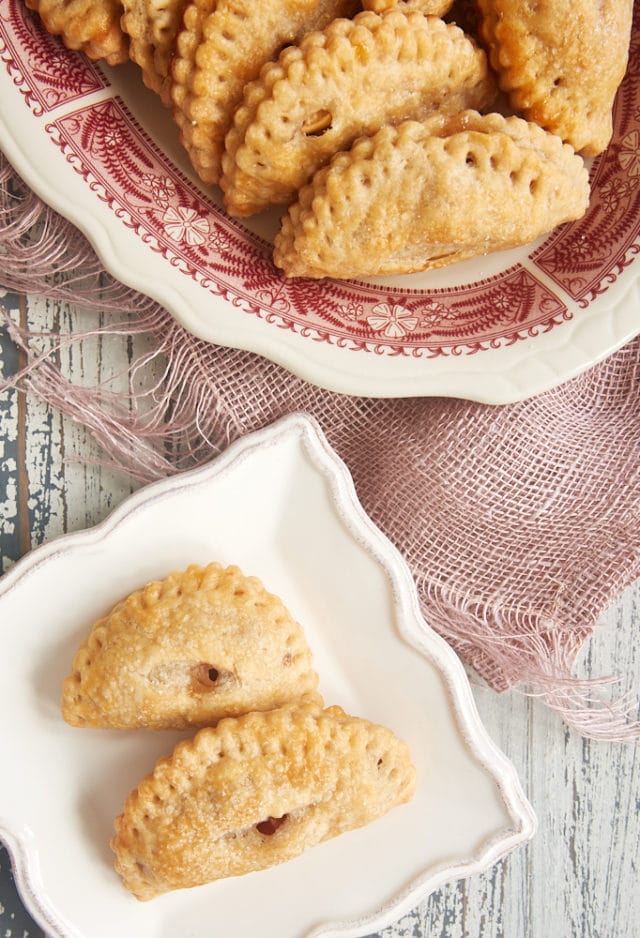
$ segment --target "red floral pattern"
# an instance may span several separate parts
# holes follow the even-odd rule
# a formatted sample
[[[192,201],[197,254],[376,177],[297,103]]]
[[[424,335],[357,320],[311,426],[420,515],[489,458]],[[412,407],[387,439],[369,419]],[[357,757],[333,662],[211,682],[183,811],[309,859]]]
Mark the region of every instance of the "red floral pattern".
[[[68,104],[108,85],[105,79],[93,65],[83,56],[69,52],[57,38],[50,35],[43,29],[36,15],[27,9],[21,0],[0,0],[0,59],[5,65],[14,82],[21,90],[29,107],[36,116],[51,111],[63,104]]]

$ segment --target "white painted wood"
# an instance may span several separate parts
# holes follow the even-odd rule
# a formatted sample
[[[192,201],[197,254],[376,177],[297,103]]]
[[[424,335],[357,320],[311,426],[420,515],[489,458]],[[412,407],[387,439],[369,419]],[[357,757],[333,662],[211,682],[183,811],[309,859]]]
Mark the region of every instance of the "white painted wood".
[[[384,934],[386,938],[634,938],[640,933],[640,892],[637,875],[640,858],[640,758],[636,744],[590,742],[567,730],[559,718],[540,703],[513,691],[501,696],[478,685],[474,690],[480,712],[491,735],[514,762],[539,819],[539,830],[533,842],[485,874],[446,887]],[[99,465],[100,453],[83,427],[64,420],[32,398],[20,401],[14,393],[0,395],[0,569],[6,569],[28,546],[99,522],[136,487],[125,474]],[[621,690],[640,688],[640,584],[635,584],[607,615],[603,626],[585,646],[579,665],[585,677],[620,672],[624,677]],[[125,338],[68,350],[60,359],[61,370],[75,381],[93,383],[97,378],[122,373],[115,385],[126,389],[126,368],[137,346]],[[28,919],[11,889],[6,854],[0,850],[0,938],[39,938],[41,932]],[[33,329],[57,327],[63,332],[99,323],[98,315],[37,299],[29,299],[23,312]],[[11,352],[7,343],[0,343],[0,368],[11,368]],[[16,318],[20,315],[16,299],[4,297]],[[25,472],[19,468],[22,447],[29,490],[24,491]],[[75,455],[96,460],[96,465],[72,460]]]

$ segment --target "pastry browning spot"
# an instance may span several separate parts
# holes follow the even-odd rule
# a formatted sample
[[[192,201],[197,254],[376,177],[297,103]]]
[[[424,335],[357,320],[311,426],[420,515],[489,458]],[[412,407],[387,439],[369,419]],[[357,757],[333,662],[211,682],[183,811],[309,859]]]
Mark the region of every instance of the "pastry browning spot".
[[[128,39],[121,27],[122,6],[119,0],[26,0],[27,7],[37,12],[45,29],[53,35],[59,35],[67,48],[83,52],[90,60],[104,60],[111,65],[118,65],[128,60]]]

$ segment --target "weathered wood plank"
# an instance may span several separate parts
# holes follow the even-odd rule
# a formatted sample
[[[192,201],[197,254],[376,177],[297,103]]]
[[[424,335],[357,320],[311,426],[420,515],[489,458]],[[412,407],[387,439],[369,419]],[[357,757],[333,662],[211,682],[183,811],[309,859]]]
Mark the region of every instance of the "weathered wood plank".
[[[18,438],[23,434],[19,429],[19,395],[15,392],[0,393],[0,554],[2,561],[0,572],[4,572],[29,547],[28,543],[21,543],[21,534],[25,526],[19,516],[19,494],[18,467],[22,457],[22,441]],[[20,357],[17,349],[10,343],[5,341],[0,343],[0,376],[12,374],[19,369]],[[5,295],[0,300],[15,321],[19,321],[19,298],[13,295]]]
[[[0,394],[0,572],[4,572],[30,548],[29,511],[25,469],[26,401],[13,391]],[[0,845],[0,935],[4,938],[42,938],[43,933],[26,912],[17,895],[7,851]],[[6,340],[6,334],[0,334],[0,376],[12,374],[19,368],[21,361],[16,348]],[[6,294],[0,300],[17,323],[25,313],[25,306],[17,296]]]

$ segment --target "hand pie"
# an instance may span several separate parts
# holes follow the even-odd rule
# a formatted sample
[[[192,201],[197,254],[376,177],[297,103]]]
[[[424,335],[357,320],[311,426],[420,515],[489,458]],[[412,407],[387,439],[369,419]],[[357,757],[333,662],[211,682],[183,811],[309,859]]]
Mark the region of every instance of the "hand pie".
[[[185,9],[183,29],[179,31],[173,64],[171,93],[175,107],[174,115],[181,132],[181,139],[189,154],[193,166],[204,183],[218,182],[224,138],[230,124],[233,111],[240,99],[245,83],[257,77],[263,64],[276,56],[283,46],[295,42],[308,31],[321,28],[337,16],[350,16],[358,6],[357,0],[298,0],[294,3],[274,0],[191,0]]]
[[[182,15],[186,0],[122,0],[124,11],[121,25],[130,38],[130,58],[140,66],[145,85],[158,94],[165,105],[171,106],[170,87],[170,67],[175,39],[182,20]]]
[[[229,214],[243,216],[258,212],[272,203],[289,202],[316,170],[361,134],[374,132],[387,123],[395,124],[406,118],[420,118],[437,109],[452,113],[468,107],[482,109],[492,101],[496,91],[484,52],[455,25],[448,25],[438,18],[392,10],[380,15],[365,11],[351,20],[337,19],[322,32],[308,34],[297,48],[284,49],[277,63],[266,65],[258,81],[246,89],[243,104],[239,107],[226,143],[221,184]]]
[[[205,567],[193,565],[131,594],[95,625],[75,656],[72,674],[63,682],[62,715],[68,723],[78,726],[129,729],[139,727],[157,729],[210,725],[226,716],[276,707],[315,694],[318,682],[304,634],[280,600],[267,592],[258,579],[244,576],[237,567],[224,568],[214,562]]]
[[[116,855],[115,866],[125,885],[138,899],[147,900],[169,890],[190,887],[267,868],[297,856],[309,847],[373,821],[413,796],[416,774],[407,747],[386,728],[347,715],[340,709],[290,708],[224,720],[215,728],[202,729],[193,739],[180,742],[171,756],[164,758],[129,796],[117,821],[111,845]]]
[[[557,137],[519,118],[468,112],[450,117],[438,115],[421,123],[409,121],[396,128],[387,126],[372,137],[360,138],[350,152],[341,153],[304,188],[285,216],[275,242],[274,261],[289,276],[344,278],[425,270],[530,241],[564,221],[581,217],[589,201],[588,175],[581,158]]]
[[[64,43],[69,49],[81,51],[93,60],[104,60],[110,65],[120,64],[128,60],[128,39],[121,28],[120,21],[122,10],[121,0],[25,0],[27,7],[37,12],[46,30],[53,35],[59,35]]]
[[[556,0],[552,3],[527,3],[510,0],[478,0],[480,33],[489,48],[491,62],[498,75],[501,88],[508,94],[513,108],[561,138],[586,155],[593,156],[605,149],[612,135],[612,110],[615,93],[625,73],[629,47],[633,0]]]

